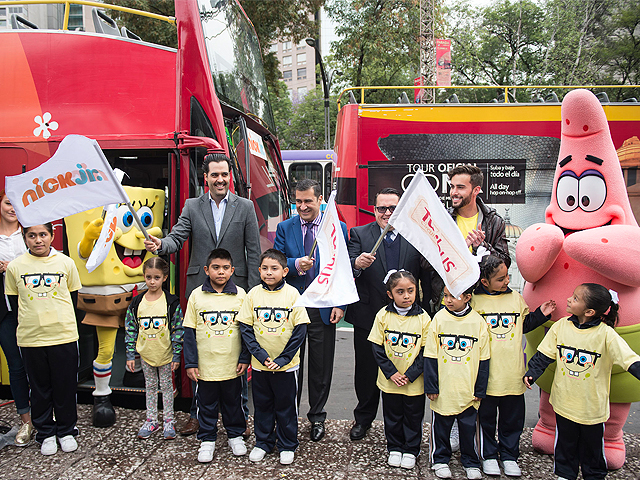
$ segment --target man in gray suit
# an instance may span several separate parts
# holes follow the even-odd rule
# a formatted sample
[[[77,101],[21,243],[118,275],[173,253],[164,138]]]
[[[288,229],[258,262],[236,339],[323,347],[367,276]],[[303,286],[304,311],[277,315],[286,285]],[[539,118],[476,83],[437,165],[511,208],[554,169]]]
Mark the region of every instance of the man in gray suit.
[[[230,170],[230,159],[222,154],[210,154],[204,157],[203,165],[204,179],[210,190],[199,198],[187,199],[177,223],[163,240],[150,235],[150,240],[144,242],[148,251],[162,255],[175,253],[180,249],[185,241],[191,237],[191,251],[186,283],[186,297],[205,280],[204,265],[209,254],[214,248],[223,248],[229,251],[233,259],[235,271],[232,277],[233,282],[247,291],[260,282],[259,269],[259,258],[261,253],[259,229],[253,202],[229,192]],[[199,428],[194,401],[192,405],[190,421],[181,429],[181,434],[188,435],[195,433]],[[243,397],[246,395],[246,382],[243,382]],[[243,398],[243,406],[247,415],[246,399]]]
[[[258,223],[253,203],[249,200],[229,192],[230,168],[230,161],[224,154],[210,154],[204,157],[203,165],[204,177],[210,191],[197,198],[187,199],[177,223],[165,238],[159,239],[152,236],[144,243],[147,250],[162,255],[176,253],[188,238],[192,238],[189,266],[187,271],[186,290],[187,299],[193,290],[204,282],[206,276],[203,267],[209,253],[216,248],[224,248],[230,252],[234,262],[235,271],[232,280],[247,291],[260,282],[259,271],[259,258],[261,253]]]

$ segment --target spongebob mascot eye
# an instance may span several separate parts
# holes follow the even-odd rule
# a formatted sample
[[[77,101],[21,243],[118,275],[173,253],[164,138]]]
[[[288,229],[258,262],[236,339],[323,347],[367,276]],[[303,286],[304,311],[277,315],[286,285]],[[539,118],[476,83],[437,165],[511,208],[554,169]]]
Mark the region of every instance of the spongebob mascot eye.
[[[95,387],[94,398],[93,425],[97,427],[109,427],[115,423],[115,412],[110,401],[110,385],[112,362],[117,330],[124,325],[124,316],[135,291],[146,289],[141,265],[153,255],[145,250],[143,234],[139,229],[129,208],[121,204],[116,210],[114,221],[104,226],[109,229],[109,237],[113,242],[104,261],[91,272],[87,271],[86,262],[91,253],[103,227],[103,208],[96,208],[65,218],[66,230],[70,257],[76,262],[83,287],[79,293],[78,307],[85,311],[84,324],[95,326],[99,345],[99,352],[93,363]],[[162,225],[164,214],[165,195],[164,190],[124,186],[124,190],[148,233],[158,238],[162,237]],[[142,372],[136,373],[125,371],[123,384],[133,386],[143,383]]]

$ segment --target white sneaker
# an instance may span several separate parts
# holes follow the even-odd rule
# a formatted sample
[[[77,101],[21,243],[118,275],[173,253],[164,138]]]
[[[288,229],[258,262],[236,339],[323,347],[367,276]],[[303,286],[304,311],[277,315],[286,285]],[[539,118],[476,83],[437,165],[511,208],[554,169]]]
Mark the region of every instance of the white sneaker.
[[[402,456],[401,467],[407,469],[413,469],[415,466],[416,461],[416,457],[413,454],[405,453]]]
[[[482,479],[482,473],[480,469],[481,468],[472,467],[468,468],[465,468],[466,474],[468,479],[471,480],[478,480]]]
[[[516,461],[510,460],[506,460],[501,462],[506,476],[515,477],[520,477],[522,474],[522,472]]]
[[[244,441],[241,436],[234,438],[228,440],[228,444],[232,451],[235,456],[241,456],[246,455],[247,449]]]
[[[72,452],[76,450],[77,450],[78,446],[77,441],[76,441],[74,436],[72,435],[67,435],[67,436],[60,438],[59,439],[62,451],[66,453]]]
[[[388,464],[393,467],[399,467],[401,466],[402,458],[402,453],[397,451],[391,451],[389,454],[388,460]]]
[[[293,451],[281,451],[280,454],[280,463],[283,465],[287,465],[292,464],[294,460],[294,456],[295,456]]]
[[[486,475],[496,476],[500,476],[501,473],[497,459],[487,459],[482,462],[482,469]]]
[[[54,455],[57,451],[57,446],[56,437],[52,436],[47,438],[42,442],[41,449],[41,453],[46,456],[50,455]]]
[[[253,462],[259,462],[263,460],[267,452],[264,450],[258,447],[254,447],[251,452],[249,456],[249,460]]]
[[[454,421],[450,435],[450,440],[451,452],[455,452],[459,451],[460,446],[459,437],[459,432],[458,423],[457,419]]]
[[[213,455],[215,448],[215,441],[202,441],[198,453],[198,461],[202,463],[208,463],[212,461]]]
[[[435,475],[439,478],[448,479],[452,477],[451,471],[448,465],[446,464],[438,463],[431,466],[432,470],[434,470]]]

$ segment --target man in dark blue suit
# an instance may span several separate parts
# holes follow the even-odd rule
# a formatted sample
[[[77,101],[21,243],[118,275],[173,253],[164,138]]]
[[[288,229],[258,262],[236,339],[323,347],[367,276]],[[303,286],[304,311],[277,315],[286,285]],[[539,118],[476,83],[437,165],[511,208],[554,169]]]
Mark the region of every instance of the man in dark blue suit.
[[[310,258],[309,254],[321,221],[320,208],[322,201],[320,184],[316,180],[302,179],[296,186],[296,206],[298,215],[278,224],[274,247],[286,254],[289,271],[285,281],[303,293],[317,275],[319,266],[319,255],[317,251],[314,257]],[[308,385],[310,409],[307,415],[312,425],[311,432],[311,441],[318,441],[324,436],[326,413],[324,409],[329,394],[332,376],[335,346],[336,325],[344,315],[345,306],[330,308],[306,308],[311,322],[307,327],[308,355],[308,371],[314,374],[309,374]],[[305,342],[300,349],[301,355],[298,390],[298,403],[301,395],[305,352]],[[346,224],[341,222],[345,242],[348,241]]]

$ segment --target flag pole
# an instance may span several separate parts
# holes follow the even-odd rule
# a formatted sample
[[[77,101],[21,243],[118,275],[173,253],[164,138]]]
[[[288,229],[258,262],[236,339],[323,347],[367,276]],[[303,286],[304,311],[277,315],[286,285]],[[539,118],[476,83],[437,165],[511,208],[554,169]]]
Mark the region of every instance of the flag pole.
[[[370,253],[370,255],[374,255],[379,247],[383,239],[390,229],[392,227],[390,223],[387,223],[386,227],[384,228]]]

